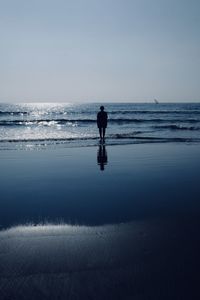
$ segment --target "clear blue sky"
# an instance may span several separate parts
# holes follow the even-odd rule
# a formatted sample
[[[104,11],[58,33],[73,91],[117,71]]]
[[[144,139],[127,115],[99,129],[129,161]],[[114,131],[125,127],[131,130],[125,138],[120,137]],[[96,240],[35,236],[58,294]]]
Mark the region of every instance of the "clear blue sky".
[[[19,101],[45,102],[52,101],[58,102],[63,101],[71,102],[76,101],[151,101],[154,97],[164,101],[200,101],[200,0],[52,0],[0,0],[0,102]]]

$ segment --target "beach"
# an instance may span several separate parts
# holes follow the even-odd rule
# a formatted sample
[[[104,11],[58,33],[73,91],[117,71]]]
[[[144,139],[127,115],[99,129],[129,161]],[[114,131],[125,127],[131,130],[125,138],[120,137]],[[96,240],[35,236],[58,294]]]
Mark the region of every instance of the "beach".
[[[0,239],[0,285],[1,299],[149,299],[197,299],[199,291],[197,285],[200,243],[198,234],[200,210],[199,198],[200,192],[199,182],[200,174],[199,143],[142,143],[131,145],[101,145],[82,147],[49,146],[23,150],[1,150],[0,165],[1,170],[0,180],[1,184]]]
[[[12,0],[0,2],[0,34],[1,38],[0,57],[0,259],[0,300],[200,300],[199,280],[200,276],[200,65],[200,1],[118,0],[101,1],[87,0],[68,1]]]
[[[0,2],[0,158],[0,300],[200,300],[199,280],[200,276],[200,67],[200,1],[162,1],[84,0],[71,1],[10,0]]]

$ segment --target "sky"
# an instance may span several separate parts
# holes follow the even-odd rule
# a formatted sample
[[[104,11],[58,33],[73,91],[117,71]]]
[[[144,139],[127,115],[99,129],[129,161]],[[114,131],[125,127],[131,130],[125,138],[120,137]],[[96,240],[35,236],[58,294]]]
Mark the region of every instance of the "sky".
[[[52,0],[0,0],[0,102],[100,102],[118,101],[125,102],[142,102],[151,101],[155,98],[161,101],[175,102],[179,101],[200,102],[200,96],[200,0]]]

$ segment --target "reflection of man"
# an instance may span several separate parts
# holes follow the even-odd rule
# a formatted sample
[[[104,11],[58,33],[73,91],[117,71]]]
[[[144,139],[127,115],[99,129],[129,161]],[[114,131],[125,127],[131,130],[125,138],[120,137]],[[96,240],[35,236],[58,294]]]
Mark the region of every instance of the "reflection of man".
[[[103,139],[104,141],[105,135],[107,124],[107,114],[104,110],[104,106],[101,106],[100,108],[100,112],[98,112],[97,117],[97,125],[99,129],[100,140],[101,139]]]
[[[108,164],[107,163],[107,152],[105,146],[106,145],[100,145],[98,150],[97,157],[97,161],[99,166],[100,164],[100,170],[104,171],[102,170],[104,170],[104,165]]]

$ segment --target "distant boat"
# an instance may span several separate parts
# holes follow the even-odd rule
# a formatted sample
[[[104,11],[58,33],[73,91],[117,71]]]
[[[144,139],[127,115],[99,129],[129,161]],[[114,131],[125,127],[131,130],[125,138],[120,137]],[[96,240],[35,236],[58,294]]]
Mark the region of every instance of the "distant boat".
[[[159,104],[158,100],[156,99],[154,99],[155,104]]]

